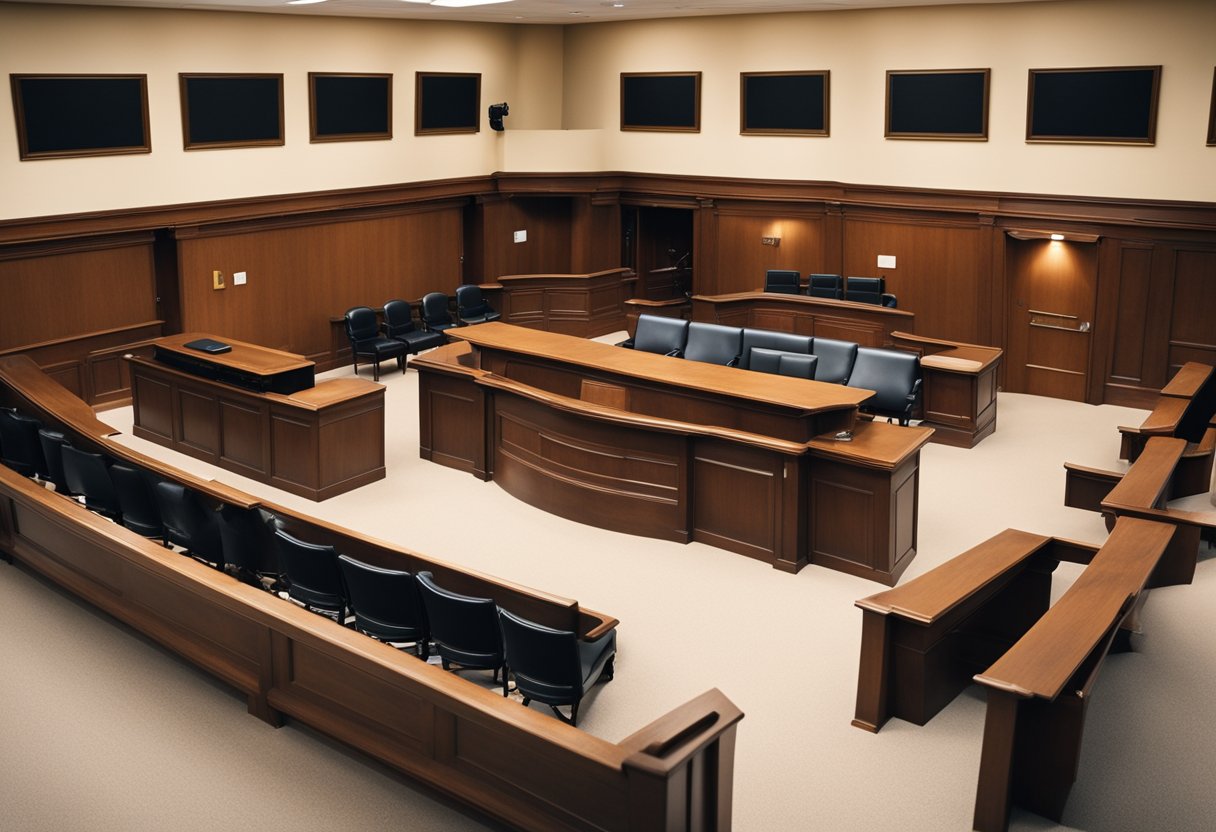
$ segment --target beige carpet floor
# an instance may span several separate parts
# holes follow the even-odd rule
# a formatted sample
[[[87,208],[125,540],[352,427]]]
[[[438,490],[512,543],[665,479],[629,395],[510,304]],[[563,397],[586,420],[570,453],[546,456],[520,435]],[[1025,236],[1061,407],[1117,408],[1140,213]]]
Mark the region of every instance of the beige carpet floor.
[[[388,478],[317,505],[126,436],[121,441],[203,475],[441,558],[571,598],[621,619],[616,679],[599,687],[580,715],[580,728],[616,741],[704,690],[717,686],[741,707],[734,799],[735,830],[970,830],[984,714],[983,694],[973,686],[923,728],[894,719],[876,736],[851,727],[862,616],[852,603],[883,586],[813,566],[793,577],[744,557],[699,544],[681,545],[593,529],[543,513],[472,477],[418,459],[417,373],[386,373]],[[488,826],[424,795],[426,790],[294,723],[276,731],[246,714],[242,697],[20,569],[0,565],[0,608],[6,612],[0,649],[0,830],[469,829]],[[1079,777],[1061,826],[1028,813],[1015,813],[1015,830],[1213,830],[1216,818],[1209,773],[1216,754],[1216,561],[1201,562],[1194,585],[1152,591],[1133,653],[1109,657],[1090,705]],[[997,432],[972,450],[930,445],[922,452],[918,554],[904,581],[1008,527],[1099,543],[1106,536],[1099,516],[1063,507],[1063,461],[1119,469],[1117,424],[1138,424],[1144,412],[1001,393]],[[1053,595],[1065,589],[1081,568],[1063,563],[1055,574]],[[131,410],[103,412],[103,419],[129,435]],[[1213,511],[1208,494],[1180,502],[1189,509]]]

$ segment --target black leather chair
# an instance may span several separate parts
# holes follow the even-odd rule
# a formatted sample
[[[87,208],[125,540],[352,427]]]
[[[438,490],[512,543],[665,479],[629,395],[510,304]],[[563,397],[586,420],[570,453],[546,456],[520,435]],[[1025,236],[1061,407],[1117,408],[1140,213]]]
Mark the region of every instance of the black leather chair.
[[[280,529],[273,533],[288,596],[312,611],[334,618],[338,623],[345,624],[347,607],[345,592],[337,561],[337,554],[333,546],[313,544],[299,540]]]
[[[770,349],[762,347],[752,347],[750,370],[803,378],[813,380],[818,359],[814,355]]]
[[[222,569],[225,562],[214,511],[203,504],[195,492],[178,483],[160,479],[153,484],[153,493],[164,525],[165,543],[177,545],[186,551],[182,553]]]
[[[55,487],[57,493],[70,494],[65,478],[62,459],[62,448],[66,445],[70,444],[62,432],[44,428],[38,428],[38,436],[47,472],[46,477]]]
[[[821,274],[813,273],[808,276],[808,287],[807,292],[808,296],[839,300],[843,298],[843,287],[841,275],[835,274]]]
[[[897,297],[893,294],[883,292],[880,297],[880,305],[887,308],[897,308]]]
[[[420,317],[425,329],[431,332],[441,332],[456,327],[457,323],[452,319],[449,310],[449,300],[446,294],[439,292],[432,292],[423,296],[420,305]]]
[[[688,339],[689,324],[688,320],[645,314],[641,314],[638,319],[634,337],[621,344],[639,351],[675,356],[681,355]]]
[[[215,515],[225,565],[233,571],[239,580],[262,589],[268,588],[262,579],[268,577],[271,588],[278,583],[280,572],[275,541],[267,520],[267,512],[261,509],[248,509],[225,503]]]
[[[702,322],[694,322],[689,325],[688,336],[683,356],[686,360],[730,366],[737,366],[742,348],[742,328]]]
[[[885,280],[880,277],[857,277],[849,276],[846,281],[844,299],[849,301],[882,305],[882,296],[885,290]]]
[[[368,307],[362,306],[348,309],[344,317],[346,333],[351,345],[354,370],[357,375],[359,356],[371,359],[374,370],[374,380],[378,381],[380,361],[395,358],[401,371],[405,372],[405,357],[408,351],[407,345],[401,341],[382,335],[375,311]]]
[[[495,321],[501,319],[501,314],[492,308],[484,299],[479,285],[465,284],[456,288],[457,315],[461,325],[469,325]]]
[[[122,521],[122,511],[118,495],[110,476],[106,459],[100,454],[85,451],[66,444],[62,449],[62,457],[65,478],[69,493],[82,496],[86,508],[112,520]]]
[[[741,354],[738,366],[747,369],[751,369],[751,350],[755,348],[808,354],[812,351],[813,337],[760,329],[744,328],[743,333]]]
[[[350,608],[354,616],[354,627],[377,640],[394,643],[414,643],[419,657],[425,660],[429,653],[429,636],[426,615],[413,573],[379,567],[361,562],[346,555],[338,555],[338,562]]]
[[[493,670],[495,682],[500,674],[504,698],[508,693],[508,686],[501,632],[495,602],[491,599],[472,597],[452,592],[437,585],[430,572],[422,571],[416,576],[435,648],[445,669],[449,669],[453,662],[464,668]]]
[[[812,349],[818,360],[815,370],[815,380],[832,383],[845,384],[849,379],[858,350],[856,343],[824,338],[815,338]]]
[[[447,337],[441,332],[426,331],[416,327],[413,322],[411,307],[407,301],[396,299],[385,303],[383,309],[383,321],[382,330],[387,337],[400,341],[406,345],[408,354],[416,354],[424,350],[439,346],[446,343]]]
[[[908,425],[919,394],[921,381],[918,355],[913,353],[867,347],[860,347],[847,386],[875,390],[875,395],[860,404],[858,409],[872,414],[898,420],[901,425]]]
[[[508,670],[514,675],[518,692],[523,694],[523,704],[528,705],[532,699],[549,705],[558,718],[572,725],[576,724],[580,702],[590,688],[601,678],[609,680],[613,679],[616,648],[615,629],[590,642],[580,641],[574,632],[552,629],[519,617],[501,609],[499,613]],[[570,705],[571,713],[569,719],[557,708],[561,705]]]
[[[799,294],[801,274],[797,271],[772,269],[766,272],[764,288],[765,292],[792,294]]]
[[[36,419],[8,408],[1,408],[0,413],[0,451],[3,463],[8,467],[25,476],[46,479],[48,472],[38,433],[41,423]]]
[[[122,513],[122,522],[124,526],[145,537],[164,540],[165,534],[160,512],[146,474],[140,469],[127,463],[115,461],[109,466],[109,475],[114,486]]]

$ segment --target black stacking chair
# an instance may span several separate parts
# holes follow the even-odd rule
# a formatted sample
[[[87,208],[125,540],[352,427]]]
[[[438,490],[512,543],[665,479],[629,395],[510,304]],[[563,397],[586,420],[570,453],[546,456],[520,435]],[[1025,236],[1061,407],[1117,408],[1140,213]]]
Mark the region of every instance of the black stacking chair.
[[[751,369],[751,350],[756,347],[771,350],[808,354],[812,351],[813,337],[760,329],[744,328],[741,353],[738,366],[747,369]]]
[[[248,509],[225,503],[215,515],[224,563],[233,569],[237,578],[243,582],[264,589],[263,576],[272,579],[272,585],[278,581],[280,572],[275,542],[264,512],[259,509]]]
[[[386,302],[383,308],[384,321],[381,329],[387,337],[400,341],[407,345],[407,353],[416,354],[424,350],[439,346],[446,342],[446,336],[441,332],[424,331],[415,326],[412,317],[411,306],[407,301],[398,299]]]
[[[492,308],[484,299],[479,285],[465,284],[456,288],[457,313],[459,321],[463,325],[476,324],[499,320],[502,315]]]
[[[419,657],[425,660],[429,653],[429,636],[426,617],[417,583],[412,573],[379,567],[361,562],[346,555],[338,555],[338,562],[350,608],[354,616],[354,627],[377,640],[394,643],[414,643]]]
[[[280,565],[287,588],[287,595],[310,610],[336,619],[338,623],[345,624],[347,604],[341,576],[337,562],[337,554],[333,546],[313,544],[298,540],[280,529],[274,532]]]
[[[0,409],[0,448],[3,464],[24,476],[47,479],[48,473],[38,433],[41,423],[35,418],[19,413],[13,409]]]
[[[122,513],[122,522],[124,526],[145,537],[164,540],[165,533],[159,510],[148,479],[142,470],[126,463],[115,461],[109,466],[109,475],[114,486]]]
[[[892,419],[896,419],[902,425],[908,425],[919,394],[921,382],[918,356],[913,353],[867,347],[860,347],[857,352],[857,356],[847,386],[875,390],[874,396],[859,404],[859,410]]]
[[[360,356],[372,359],[374,370],[374,380],[378,381],[380,361],[395,358],[401,371],[405,372],[405,356],[408,350],[407,345],[401,341],[381,335],[375,311],[366,306],[350,308],[344,315],[346,333],[350,342],[355,373],[358,374],[358,360]]]
[[[849,276],[846,281],[844,299],[849,301],[881,305],[885,286],[884,278],[878,277],[855,277]]]
[[[70,494],[65,478],[62,457],[62,448],[66,445],[70,444],[62,432],[44,428],[38,428],[38,437],[44,460],[48,479],[54,486],[57,493]]]
[[[694,322],[689,325],[687,341],[682,356],[688,360],[736,367],[742,348],[742,328],[710,323]]]
[[[590,688],[601,678],[609,680],[613,679],[616,648],[615,629],[590,642],[580,641],[574,632],[552,629],[519,617],[501,609],[499,613],[508,670],[514,675],[517,690],[524,695],[523,704],[528,705],[532,699],[549,705],[560,719],[572,725],[576,724],[580,702]],[[561,705],[570,705],[571,713],[569,719],[557,708]]]
[[[766,272],[764,291],[776,293],[795,294],[800,294],[800,280],[801,276],[798,271],[773,269]]]
[[[86,508],[112,520],[122,521],[122,511],[117,492],[110,477],[106,460],[102,455],[82,450],[65,444],[62,448],[62,457],[65,479],[69,493],[83,496]]]
[[[452,319],[449,310],[449,300],[446,294],[439,292],[432,292],[423,296],[420,305],[420,317],[426,330],[432,332],[443,332],[457,326],[456,322]]]
[[[808,296],[839,300],[843,298],[843,289],[841,276],[837,274],[813,274],[808,275],[808,288],[807,292]]]
[[[644,352],[649,352],[672,356],[682,355],[688,336],[689,324],[686,320],[646,314],[641,314],[638,319],[634,337],[618,345]]]
[[[185,554],[222,569],[225,563],[214,511],[203,504],[195,492],[178,483],[164,480],[154,482],[153,492],[164,527],[165,541],[183,548]]]
[[[813,353],[818,357],[815,380],[832,383],[845,384],[849,379],[858,350],[856,343],[824,338],[814,338]]]
[[[416,577],[436,651],[441,658],[443,667],[448,670],[453,662],[464,668],[493,670],[495,682],[501,673],[504,698],[508,693],[508,687],[501,633],[495,602],[491,599],[473,597],[454,593],[437,585],[429,571],[418,572]]]

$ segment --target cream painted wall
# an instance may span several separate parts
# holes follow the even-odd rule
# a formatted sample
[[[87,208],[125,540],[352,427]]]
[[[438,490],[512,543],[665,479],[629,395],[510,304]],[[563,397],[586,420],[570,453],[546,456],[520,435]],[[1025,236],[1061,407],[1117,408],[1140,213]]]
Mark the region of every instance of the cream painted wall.
[[[476,135],[414,137],[414,71],[482,72],[482,105],[505,100],[519,104],[508,124],[531,123],[536,127],[560,127],[560,88],[543,87],[538,79],[560,77],[562,35],[546,27],[364,20],[345,18],[0,4],[0,71],[6,78],[0,120],[0,219],[375,185],[486,174],[497,170],[500,138],[484,124]],[[152,154],[19,162],[8,73],[147,73]],[[284,147],[183,151],[178,72],[283,72],[286,143]],[[393,72],[393,140],[309,144],[307,73],[311,71]]]
[[[954,6],[690,19],[571,27],[566,33],[565,128],[604,129],[606,169],[1076,195],[1216,201],[1216,149],[1204,146],[1216,53],[1216,3],[1211,0],[1066,0],[1012,5]],[[1163,64],[1156,147],[1027,144],[1024,139],[1028,68],[1033,68]],[[884,140],[885,70],[889,69],[976,68],[991,67],[989,142]],[[790,69],[831,70],[830,138],[739,136],[739,72]],[[703,71],[700,135],[619,132],[619,73],[625,71]]]

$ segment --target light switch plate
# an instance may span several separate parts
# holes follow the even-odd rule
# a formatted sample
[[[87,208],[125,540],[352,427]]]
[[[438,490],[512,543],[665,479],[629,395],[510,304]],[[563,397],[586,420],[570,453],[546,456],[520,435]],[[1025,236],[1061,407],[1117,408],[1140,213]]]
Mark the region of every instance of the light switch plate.
[[[523,243],[527,241],[527,230],[518,230],[513,233],[513,238],[515,243]]]
[[[233,281],[234,285],[245,285],[247,281],[247,273],[243,271],[233,273]]]
[[[896,269],[896,256],[892,255],[877,255],[877,268],[882,269]]]

